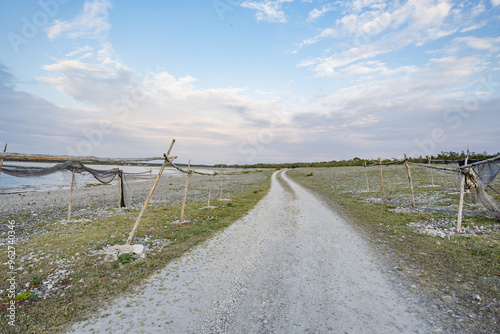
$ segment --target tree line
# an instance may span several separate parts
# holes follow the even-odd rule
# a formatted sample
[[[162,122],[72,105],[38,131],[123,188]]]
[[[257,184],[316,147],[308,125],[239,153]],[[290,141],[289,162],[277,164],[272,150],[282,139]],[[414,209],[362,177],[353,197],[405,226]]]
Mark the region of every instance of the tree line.
[[[375,164],[379,164],[379,159],[366,159],[356,157],[346,160],[335,160],[319,162],[304,162],[282,163],[262,163],[238,165],[224,165],[224,167],[247,168],[293,168],[316,167],[336,167],[361,166]],[[457,152],[450,151],[448,152],[442,151],[441,153],[430,156],[431,162],[438,163],[453,163],[456,161],[464,160],[467,155],[465,151]],[[500,155],[500,152],[495,154],[469,152],[469,159],[474,160],[482,160],[491,158]],[[427,163],[428,161],[427,157],[420,156],[418,157],[408,157],[408,161],[419,163]],[[395,163],[402,160],[395,158],[388,159],[382,159],[382,163],[386,164],[389,163]]]

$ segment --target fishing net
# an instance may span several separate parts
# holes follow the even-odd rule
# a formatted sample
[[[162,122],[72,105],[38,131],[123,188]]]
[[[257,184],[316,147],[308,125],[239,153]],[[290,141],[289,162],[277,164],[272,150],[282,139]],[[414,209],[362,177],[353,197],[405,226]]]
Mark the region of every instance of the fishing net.
[[[496,219],[500,220],[500,211],[498,203],[489,195],[486,193],[485,188],[488,187],[496,192],[490,185],[493,181],[500,171],[500,157],[495,158],[482,161],[474,161],[468,162],[471,167],[462,169],[462,172],[465,176],[465,189],[472,192],[475,199],[484,205],[487,210],[494,215]],[[460,167],[465,164],[465,161],[459,161],[458,163]]]
[[[8,165],[3,165],[1,168],[1,172],[14,177],[39,177],[61,172],[68,171],[80,174],[90,174],[101,183],[107,184],[111,183],[118,175],[120,186],[120,206],[125,208],[124,183],[123,170],[116,168],[105,170],[90,168],[77,161],[68,161],[66,162],[57,164],[53,166],[49,167],[20,166]]]

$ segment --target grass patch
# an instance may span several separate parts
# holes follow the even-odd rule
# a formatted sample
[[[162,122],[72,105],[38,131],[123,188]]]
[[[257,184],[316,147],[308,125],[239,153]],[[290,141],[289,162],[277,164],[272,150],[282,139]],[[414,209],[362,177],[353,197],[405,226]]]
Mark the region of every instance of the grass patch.
[[[191,202],[186,205],[186,219],[189,223],[179,225],[171,223],[179,219],[181,209],[181,205],[157,206],[150,206],[147,210],[132,242],[147,245],[150,250],[144,259],[133,259],[125,253],[115,260],[107,258],[97,252],[116,244],[124,245],[138,213],[136,209],[126,214],[89,221],[81,221],[68,223],[58,222],[44,225],[43,233],[31,235],[29,241],[23,244],[16,245],[16,267],[21,266],[16,272],[16,293],[21,294],[23,298],[16,301],[16,327],[11,327],[3,320],[0,324],[0,332],[19,333],[60,333],[76,320],[84,320],[104,304],[140,285],[144,279],[162,269],[171,261],[181,256],[188,250],[205,241],[243,216],[267,193],[269,188],[271,171],[266,171],[259,176],[254,183],[243,187],[237,187],[230,193],[231,201],[228,205],[220,206],[212,210],[201,210],[205,203]],[[6,319],[8,304],[5,300],[8,291],[4,291],[0,296],[0,318]],[[9,274],[3,269],[0,273],[0,290],[7,290]],[[47,297],[37,294],[35,290],[52,285],[53,295]]]
[[[469,237],[453,236],[444,238],[418,233],[409,223],[422,220],[441,219],[456,221],[458,203],[459,181],[455,175],[444,173],[432,173],[423,169],[412,171],[417,209],[423,210],[397,210],[411,207],[411,198],[409,193],[408,180],[403,166],[390,166],[383,169],[386,201],[381,200],[380,172],[378,168],[366,169],[354,167],[335,168],[299,169],[292,170],[287,173],[299,183],[320,195],[326,203],[344,216],[366,236],[381,253],[388,255],[399,271],[423,290],[438,298],[445,296],[453,296],[448,307],[465,318],[469,328],[483,328],[486,332],[497,326],[496,322],[500,315],[500,284],[500,241],[499,233],[488,233]],[[485,211],[471,201],[470,197],[466,199],[463,226],[481,226],[494,228],[499,222],[487,217]],[[307,177],[307,171],[314,171],[314,178]],[[430,186],[433,177],[436,186]],[[482,300],[473,297],[478,294]]]

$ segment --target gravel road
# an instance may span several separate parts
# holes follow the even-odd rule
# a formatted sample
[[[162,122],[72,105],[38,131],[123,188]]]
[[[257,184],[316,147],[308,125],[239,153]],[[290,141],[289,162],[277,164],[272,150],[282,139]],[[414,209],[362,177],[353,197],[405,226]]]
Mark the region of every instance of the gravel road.
[[[374,255],[367,243],[341,218],[306,190],[288,178],[286,172],[280,171],[273,174],[271,191],[250,213],[210,240],[152,276],[134,293],[116,300],[98,314],[73,326],[69,333],[334,333],[425,333],[442,332],[436,322],[414,296],[392,277]]]

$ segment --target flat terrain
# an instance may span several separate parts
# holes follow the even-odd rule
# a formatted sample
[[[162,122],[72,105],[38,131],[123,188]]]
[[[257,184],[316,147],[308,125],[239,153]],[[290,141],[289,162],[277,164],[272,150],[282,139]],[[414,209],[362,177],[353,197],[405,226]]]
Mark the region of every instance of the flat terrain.
[[[270,192],[244,217],[213,238],[193,250],[146,280],[136,292],[118,299],[87,320],[75,324],[70,332],[77,333],[324,333],[430,333],[443,331],[439,323],[420,301],[379,262],[368,245],[341,217],[280,171],[273,175]]]

